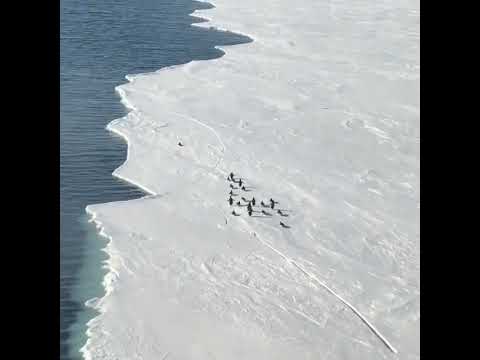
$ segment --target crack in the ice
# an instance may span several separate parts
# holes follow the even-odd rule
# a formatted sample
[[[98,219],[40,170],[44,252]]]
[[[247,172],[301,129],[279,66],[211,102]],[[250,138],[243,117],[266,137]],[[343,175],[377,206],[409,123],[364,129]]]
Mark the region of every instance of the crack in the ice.
[[[321,281],[313,274],[304,269],[294,260],[285,255],[280,251],[260,238],[254,231],[253,233],[254,237],[263,244],[279,255],[302,272],[320,285],[344,304],[358,316],[366,325],[395,355],[397,351],[388,341],[367,319],[352,305],[344,299],[333,290]]]

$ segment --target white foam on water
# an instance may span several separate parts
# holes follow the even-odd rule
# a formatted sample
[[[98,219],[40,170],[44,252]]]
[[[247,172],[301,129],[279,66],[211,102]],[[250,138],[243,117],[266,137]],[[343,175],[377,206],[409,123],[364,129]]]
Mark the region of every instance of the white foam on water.
[[[219,28],[245,34],[255,42],[220,49],[227,54],[221,58],[168,67],[153,73],[126,76],[129,82],[116,88],[129,114],[108,124],[108,129],[124,137],[128,144],[128,158],[113,174],[152,194],[141,199],[88,206],[87,211],[107,241],[107,274],[104,279],[105,296],[86,302],[101,313],[88,323],[88,341],[81,351],[86,359],[419,359],[419,3],[412,0],[326,0],[289,2],[285,0],[241,1],[215,0],[215,8],[193,13],[210,21],[194,25]],[[259,205],[251,218],[242,207],[235,207],[240,216],[234,217],[227,202],[229,187],[226,176],[231,171],[243,178],[250,192],[234,191],[249,199],[254,195],[258,203],[274,198],[287,217],[268,210],[273,216],[261,215]]]

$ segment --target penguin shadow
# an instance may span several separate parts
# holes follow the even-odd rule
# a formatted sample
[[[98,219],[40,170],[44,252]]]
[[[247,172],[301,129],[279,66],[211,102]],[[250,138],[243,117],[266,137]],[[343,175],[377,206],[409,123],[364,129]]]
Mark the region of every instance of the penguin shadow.
[[[272,214],[264,210],[263,210],[260,212],[264,215],[268,216],[272,216]]]
[[[287,225],[280,221],[280,225],[284,228],[288,228],[287,229],[291,228],[291,227]]]
[[[240,216],[240,214],[235,212],[236,211],[232,211],[231,215],[232,214],[234,216]]]
[[[284,213],[284,211],[289,211],[287,210],[278,209],[277,212],[277,214],[283,217],[289,217],[289,214]]]

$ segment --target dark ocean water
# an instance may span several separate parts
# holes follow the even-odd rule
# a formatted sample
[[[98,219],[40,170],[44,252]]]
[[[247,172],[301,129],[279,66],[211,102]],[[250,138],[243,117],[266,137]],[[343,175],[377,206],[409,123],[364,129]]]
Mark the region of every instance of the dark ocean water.
[[[80,359],[79,348],[85,344],[86,321],[96,314],[84,306],[84,301],[92,297],[103,295],[101,262],[106,256],[100,251],[106,241],[98,237],[93,225],[87,223],[85,208],[88,204],[109,202],[140,197],[144,195],[140,190],[115,178],[110,173],[126,159],[126,145],[123,140],[105,130],[106,123],[127,113],[114,91],[114,87],[125,82],[125,75],[153,71],[166,66],[185,63],[192,60],[216,58],[223,54],[213,46],[220,45],[230,45],[248,42],[248,38],[231,33],[192,27],[191,23],[201,21],[187,15],[196,9],[212,7],[210,5],[189,0],[61,0],[61,196],[61,260],[60,339],[61,359]]]

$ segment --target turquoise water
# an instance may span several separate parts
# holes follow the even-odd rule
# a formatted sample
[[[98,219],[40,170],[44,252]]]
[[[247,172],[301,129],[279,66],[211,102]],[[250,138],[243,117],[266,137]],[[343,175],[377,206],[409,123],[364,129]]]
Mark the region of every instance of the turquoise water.
[[[213,47],[219,45],[231,45],[251,41],[245,37],[231,33],[192,27],[191,23],[200,21],[187,15],[196,9],[211,7],[210,5],[189,0],[83,0],[61,0],[61,126],[61,151],[60,180],[61,188],[60,223],[61,241],[60,318],[61,324],[60,341],[61,359],[80,359],[79,349],[85,342],[85,323],[96,314],[84,306],[85,300],[103,295],[101,283],[104,273],[100,265],[105,256],[101,249],[105,244],[105,240],[97,236],[94,226],[88,223],[85,211],[86,205],[142,197],[144,192],[111,176],[112,171],[126,159],[126,145],[123,140],[105,130],[106,124],[116,118],[123,116],[126,112],[114,91],[114,87],[125,82],[124,75],[152,71],[167,66],[184,63],[196,59],[209,59],[221,56],[222,52]]]

